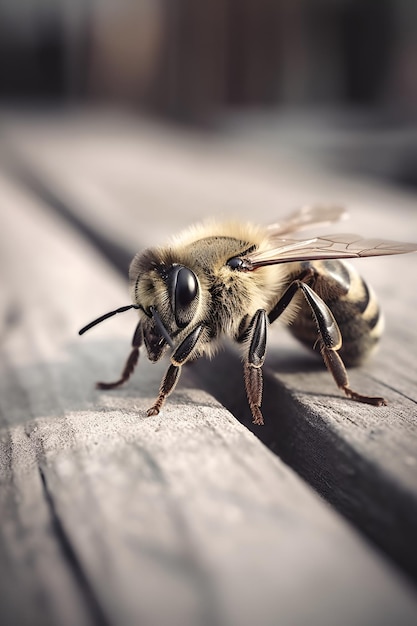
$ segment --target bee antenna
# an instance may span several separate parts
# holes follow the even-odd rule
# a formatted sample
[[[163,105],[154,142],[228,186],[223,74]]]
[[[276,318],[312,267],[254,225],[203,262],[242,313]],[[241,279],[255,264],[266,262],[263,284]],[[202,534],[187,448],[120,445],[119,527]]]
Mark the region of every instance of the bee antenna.
[[[136,309],[142,308],[138,305],[133,304],[131,305],[124,306],[112,311],[107,313],[96,319],[85,326],[79,331],[79,335],[81,335],[96,325],[109,318],[119,313],[121,313],[133,308]]]

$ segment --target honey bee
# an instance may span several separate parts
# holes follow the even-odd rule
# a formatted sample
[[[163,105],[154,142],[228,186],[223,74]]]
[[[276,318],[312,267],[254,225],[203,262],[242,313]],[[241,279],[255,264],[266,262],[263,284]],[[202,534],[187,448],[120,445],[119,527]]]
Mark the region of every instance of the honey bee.
[[[281,222],[265,227],[235,222],[223,223],[210,222],[195,226],[174,238],[165,247],[151,248],[135,255],[129,270],[130,290],[133,304],[121,307],[102,316],[80,330],[80,334],[113,315],[133,308],[139,311],[139,320],[133,338],[131,351],[120,378],[112,383],[96,383],[99,389],[110,389],[120,386],[129,379],[138,361],[140,348],[144,342],[149,361],[156,362],[170,349],[170,364],[162,380],[157,398],[147,412],[148,417],[158,414],[166,399],[176,386],[183,365],[205,354],[211,357],[225,336],[235,340],[242,350],[245,388],[254,424],[264,424],[261,409],[263,381],[262,368],[265,359],[268,327],[278,318],[290,327],[292,334],[303,343],[320,352],[326,366],[340,389],[349,397],[357,401],[379,406],[386,404],[385,398],[363,395],[350,387],[345,365],[357,365],[367,358],[379,341],[383,328],[383,319],[375,294],[354,269],[345,262],[345,258],[398,254],[416,251],[417,245],[378,239],[365,239],[349,233],[299,239],[293,238],[293,234],[306,228],[327,225],[346,217],[344,209],[338,207],[306,206],[296,211]]]

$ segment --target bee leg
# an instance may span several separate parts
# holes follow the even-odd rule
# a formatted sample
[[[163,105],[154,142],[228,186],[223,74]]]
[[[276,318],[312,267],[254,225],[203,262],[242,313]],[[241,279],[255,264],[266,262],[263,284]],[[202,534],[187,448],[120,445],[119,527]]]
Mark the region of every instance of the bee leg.
[[[263,425],[264,423],[263,416],[260,407],[262,401],[263,381],[262,370],[253,366],[246,362],[244,363],[244,379],[246,392],[253,419],[253,423],[257,425]]]
[[[136,328],[132,341],[132,348],[123,370],[120,378],[116,381],[108,383],[104,382],[96,382],[96,388],[104,390],[108,389],[112,389],[122,385],[131,377],[139,358],[139,349],[143,342],[143,334],[141,322],[139,322]]]
[[[383,398],[363,395],[355,391],[350,388],[346,369],[342,360],[337,352],[340,348],[342,344],[342,338],[336,321],[329,308],[321,298],[307,285],[301,282],[300,287],[306,300],[310,307],[317,325],[320,339],[320,351],[327,369],[332,375],[338,387],[349,397],[357,401],[377,406],[387,405]]]
[[[167,371],[161,383],[158,396],[154,404],[147,411],[147,416],[153,416],[158,414],[167,397],[174,389],[178,381],[181,371],[181,365],[194,356],[196,347],[204,326],[199,325],[184,339],[174,352],[171,357],[172,362]]]
[[[332,375],[338,387],[345,392],[346,395],[357,401],[378,406],[386,405],[386,401],[382,398],[362,395],[350,388],[347,373],[341,357],[337,353],[342,344],[342,338],[336,321],[329,308],[321,298],[306,284],[299,280],[295,280],[289,286],[279,301],[269,315],[269,320],[273,321],[283,313],[298,289],[301,290],[310,308],[317,326],[319,337],[321,355],[327,368]]]
[[[355,391],[350,388],[346,369],[342,360],[338,353],[335,350],[328,347],[321,341],[320,351],[327,368],[332,375],[338,387],[345,392],[346,395],[354,400],[364,403],[376,406],[383,406],[388,404],[385,399],[381,397],[365,396]]]
[[[147,411],[147,416],[153,416],[158,414],[167,396],[172,392],[175,387],[180,375],[181,371],[181,367],[171,364],[168,369],[161,383],[158,396],[154,404]]]
[[[244,334],[249,340],[249,348],[247,357],[244,363],[244,379],[246,392],[249,404],[253,417],[253,423],[259,425],[265,424],[263,418],[260,408],[262,400],[263,382],[262,367],[265,357],[266,349],[267,327],[267,315],[265,310],[259,309],[253,317],[247,330]]]

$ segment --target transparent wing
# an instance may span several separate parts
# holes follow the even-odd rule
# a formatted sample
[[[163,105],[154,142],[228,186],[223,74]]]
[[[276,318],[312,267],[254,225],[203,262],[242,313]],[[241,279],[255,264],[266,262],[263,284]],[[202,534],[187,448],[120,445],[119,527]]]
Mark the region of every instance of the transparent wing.
[[[336,234],[304,240],[276,239],[272,240],[270,249],[249,254],[244,259],[250,269],[255,269],[263,266],[289,262],[309,260],[337,259],[402,254],[417,251],[417,244],[397,242],[383,239],[366,239],[354,234]]]
[[[267,226],[268,235],[270,239],[280,238],[284,235],[312,227],[323,226],[339,221],[348,217],[346,210],[339,206],[311,205],[306,205],[301,207],[292,213],[282,221],[271,224]]]

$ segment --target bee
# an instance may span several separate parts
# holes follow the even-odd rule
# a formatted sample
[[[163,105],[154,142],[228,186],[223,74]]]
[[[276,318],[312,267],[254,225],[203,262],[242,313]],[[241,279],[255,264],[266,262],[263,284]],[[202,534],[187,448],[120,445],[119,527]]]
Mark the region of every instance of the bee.
[[[99,389],[110,389],[120,386],[130,378],[138,361],[140,348],[144,344],[149,361],[156,362],[170,349],[170,364],[162,380],[157,398],[147,412],[148,416],[157,415],[178,381],[183,365],[203,355],[212,356],[225,336],[237,342],[242,351],[245,388],[254,424],[264,424],[261,409],[263,383],[262,368],[265,358],[269,325],[278,319],[287,324],[295,337],[310,348],[318,349],[326,366],[340,389],[353,400],[377,406],[386,405],[384,398],[364,395],[350,388],[345,365],[358,365],[366,359],[377,345],[383,330],[383,319],[378,302],[372,290],[344,259],[405,253],[417,250],[417,245],[378,239],[366,239],[348,233],[307,238],[294,238],[294,234],[307,228],[327,225],[346,217],[344,209],[337,207],[307,206],[299,209],[280,222],[266,227],[236,222],[222,223],[210,222],[192,227],[172,240],[164,247],[151,248],[135,255],[128,271],[132,303],[105,314],[80,330],[80,335],[109,317],[133,308],[138,310],[139,320],[133,338],[131,351],[119,380],[109,383],[97,382]]]

